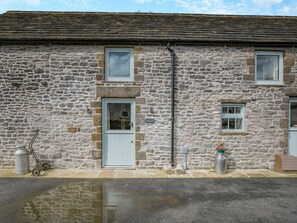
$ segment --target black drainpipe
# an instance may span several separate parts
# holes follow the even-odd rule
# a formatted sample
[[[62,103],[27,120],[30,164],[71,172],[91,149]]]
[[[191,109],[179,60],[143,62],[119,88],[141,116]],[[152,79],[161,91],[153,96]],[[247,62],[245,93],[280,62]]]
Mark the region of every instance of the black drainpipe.
[[[173,168],[174,164],[174,136],[175,118],[174,114],[175,102],[174,104],[175,98],[175,91],[174,93],[175,85],[175,52],[171,47],[170,49],[170,44],[168,41],[167,48],[171,54],[171,74],[172,72],[171,79],[171,117],[171,165]]]

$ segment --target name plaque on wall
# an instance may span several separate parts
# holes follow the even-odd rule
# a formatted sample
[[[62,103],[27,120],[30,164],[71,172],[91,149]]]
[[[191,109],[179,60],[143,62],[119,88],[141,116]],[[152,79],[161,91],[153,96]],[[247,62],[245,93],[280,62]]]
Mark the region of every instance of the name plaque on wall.
[[[147,123],[154,124],[155,123],[155,119],[151,118],[145,118],[145,123]]]

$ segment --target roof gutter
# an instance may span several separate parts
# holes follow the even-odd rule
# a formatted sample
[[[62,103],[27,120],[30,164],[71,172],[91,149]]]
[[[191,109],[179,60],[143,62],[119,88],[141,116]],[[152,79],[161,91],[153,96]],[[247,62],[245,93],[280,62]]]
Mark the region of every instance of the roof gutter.
[[[167,45],[167,49],[170,51],[171,55],[171,165],[173,168],[175,164],[174,159],[174,144],[175,122],[175,111],[174,113],[175,105],[175,90],[174,92],[175,86],[175,52],[171,47],[170,49],[170,44],[168,41]]]
[[[46,44],[50,43],[55,44],[95,44],[93,43],[100,44],[116,44],[120,45],[127,44],[137,44],[150,45],[154,44],[161,45],[168,42],[168,39],[164,40],[165,39],[149,39],[149,40],[141,38],[111,39],[112,38],[107,39],[97,38],[60,38],[62,39],[56,38],[4,38],[0,36],[0,44]],[[281,42],[279,41],[260,41],[252,40],[254,41],[242,40],[208,40],[200,39],[202,40],[182,39],[171,39],[171,41],[175,41],[175,45],[228,45],[233,46],[243,45],[247,46],[251,45],[255,46],[276,47],[291,47],[297,45],[297,40],[287,41],[285,40]]]

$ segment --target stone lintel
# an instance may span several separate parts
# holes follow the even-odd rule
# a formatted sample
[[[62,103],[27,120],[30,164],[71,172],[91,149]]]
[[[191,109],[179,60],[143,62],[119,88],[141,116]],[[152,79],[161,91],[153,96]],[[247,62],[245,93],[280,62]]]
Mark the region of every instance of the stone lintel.
[[[256,84],[250,87],[254,88],[265,87],[266,88],[270,87],[274,87],[281,88],[286,86],[283,84],[270,84],[272,85],[266,84]]]
[[[225,103],[247,103],[251,101],[250,99],[219,99],[218,102]]]
[[[285,96],[293,97],[297,97],[297,92],[287,92],[286,91]]]
[[[131,86],[117,87],[99,86],[97,86],[97,97],[112,98],[132,98],[139,97],[141,92],[140,87]]]
[[[247,132],[221,132],[220,135],[223,136],[245,136],[250,134]]]

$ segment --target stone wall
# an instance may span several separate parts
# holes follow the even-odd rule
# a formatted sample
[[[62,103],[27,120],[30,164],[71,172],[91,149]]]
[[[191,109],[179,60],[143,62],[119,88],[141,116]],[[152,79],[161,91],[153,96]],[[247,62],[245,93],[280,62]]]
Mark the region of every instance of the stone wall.
[[[228,164],[229,168],[273,168],[275,153],[285,153],[287,149],[288,98],[285,92],[295,92],[290,95],[296,94],[296,66],[292,49],[284,49],[286,62],[288,56],[291,62],[287,62],[283,64],[289,63],[291,71],[285,71],[285,86],[256,86],[254,80],[245,76],[250,75],[249,56],[254,49],[239,47],[201,47],[175,47],[177,59],[176,64],[176,133],[176,163],[182,163],[182,156],[180,152],[183,147],[188,147],[190,151],[188,158],[190,168],[210,168],[213,162],[216,142],[223,140],[227,148]],[[170,157],[170,53],[163,47],[146,47],[144,55],[144,67],[142,71],[144,78],[141,97],[146,98],[147,103],[141,107],[142,113],[147,117],[152,117],[156,119],[156,124],[143,124],[142,129],[146,139],[141,143],[141,149],[146,153],[146,160],[140,160],[139,168],[161,168],[165,165],[169,165]],[[246,107],[245,118],[245,132],[237,134],[225,134],[220,131],[220,107],[222,102],[239,103],[244,103]]]
[[[96,161],[92,159],[91,151],[94,146],[90,139],[90,135],[94,131],[94,127],[92,123],[92,111],[90,108],[90,101],[95,99],[95,81],[98,71],[96,58],[98,53],[98,47],[94,46],[61,46],[57,45],[23,46],[0,46],[0,121],[1,125],[0,132],[0,167],[14,167],[14,149],[17,144],[28,144],[33,134],[32,130],[36,129],[40,129],[40,133],[33,146],[39,157],[43,160],[49,160],[54,167],[63,168],[94,168],[96,165]]]
[[[44,159],[49,159],[56,168],[93,168],[101,166],[102,151],[101,120],[101,97],[132,97],[136,99],[136,168],[162,168],[170,164],[171,100],[171,60],[169,51],[163,46],[139,46],[134,48],[135,81],[130,83],[109,83],[104,81],[104,46],[55,46],[1,46],[0,51],[0,89],[0,123],[3,123],[0,130],[0,167],[13,166],[13,148],[20,143],[28,143],[32,135],[30,131],[36,128],[42,129],[35,145],[37,153]],[[295,50],[287,48],[277,49],[284,51],[284,86],[256,86],[253,77],[253,52],[256,48],[223,46],[179,46],[174,48],[176,52],[176,101],[175,160],[177,164],[182,163],[182,156],[180,152],[183,147],[188,147],[190,151],[188,158],[190,168],[210,168],[214,159],[216,142],[223,140],[228,150],[228,164],[230,168],[273,168],[275,153],[287,153],[288,127],[288,104],[289,96],[297,97],[296,84],[297,65],[295,63]],[[220,107],[223,102],[245,104],[245,132],[237,134],[221,133]],[[155,118],[155,124],[145,123],[145,118]]]

